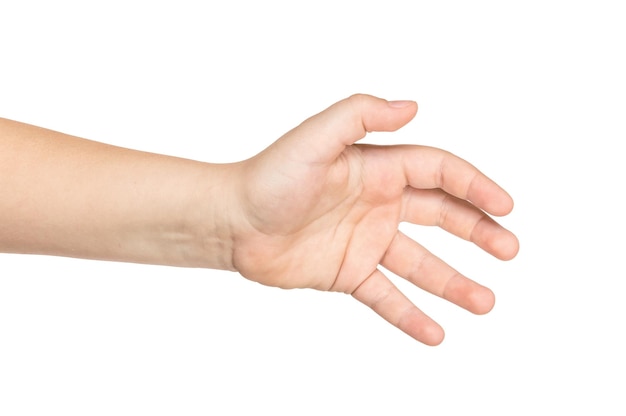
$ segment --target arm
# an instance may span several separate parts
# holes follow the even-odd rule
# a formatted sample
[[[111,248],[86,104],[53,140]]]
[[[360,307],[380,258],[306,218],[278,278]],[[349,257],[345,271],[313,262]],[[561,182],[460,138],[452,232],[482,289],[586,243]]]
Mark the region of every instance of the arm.
[[[379,264],[423,289],[477,314],[489,312],[495,302],[492,291],[465,277],[397,229],[400,222],[438,226],[455,235],[472,242],[501,260],[513,258],[519,249],[516,237],[496,223],[490,215],[508,215],[514,203],[506,192],[469,163],[443,150],[420,146],[375,146],[354,144],[369,131],[394,131],[410,121],[418,109],[414,102],[392,102],[359,94],[337,103],[293,129],[255,157],[240,163],[214,165],[113,147],[9,121],[0,124],[0,250],[138,262],[235,270],[252,281],[284,288],[300,287],[348,293],[413,338],[433,346],[443,341],[443,329],[407,299],[380,270]]]
[[[214,165],[122,148],[87,140],[13,121],[0,118],[0,252],[31,253],[144,263],[231,269],[228,208],[224,190],[228,185],[230,165]]]

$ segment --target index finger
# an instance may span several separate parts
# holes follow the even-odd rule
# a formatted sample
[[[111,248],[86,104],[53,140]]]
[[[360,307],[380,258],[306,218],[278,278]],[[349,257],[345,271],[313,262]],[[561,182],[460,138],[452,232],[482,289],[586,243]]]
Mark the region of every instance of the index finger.
[[[394,149],[398,154],[407,184],[414,188],[421,189],[428,189],[439,188],[459,198],[470,201],[476,206],[493,215],[500,216],[510,213],[513,207],[513,201],[510,195],[501,187],[470,163],[451,153],[438,148],[423,146],[399,146]]]

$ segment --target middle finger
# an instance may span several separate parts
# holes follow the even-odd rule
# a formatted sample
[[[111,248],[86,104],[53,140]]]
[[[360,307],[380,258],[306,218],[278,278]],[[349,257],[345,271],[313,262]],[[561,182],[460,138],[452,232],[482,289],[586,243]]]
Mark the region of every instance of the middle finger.
[[[454,235],[474,243],[482,249],[500,259],[505,260],[514,257],[517,251],[517,239],[512,233],[501,226],[487,214],[469,202],[455,197],[439,189],[418,189],[406,187],[403,197],[403,208],[400,220],[421,225],[438,226]]]

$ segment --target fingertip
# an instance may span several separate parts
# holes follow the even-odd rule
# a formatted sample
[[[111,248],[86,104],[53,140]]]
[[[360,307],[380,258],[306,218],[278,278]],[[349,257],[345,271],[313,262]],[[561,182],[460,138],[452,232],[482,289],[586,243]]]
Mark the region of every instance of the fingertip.
[[[513,259],[518,254],[519,248],[519,240],[512,232],[498,225],[492,227],[491,233],[488,239],[485,239],[484,243],[476,243],[499,260],[506,261]]]
[[[498,259],[504,261],[512,260],[518,254],[519,248],[519,239],[510,231],[498,225],[492,228],[490,236],[482,243],[477,241],[477,244]]]
[[[425,345],[430,346],[437,346],[441,344],[444,340],[445,338],[445,331],[439,326],[437,327],[440,328],[436,331],[432,331],[424,341],[422,341]]]
[[[502,216],[506,216],[512,212],[514,206],[514,202],[511,196],[503,190],[506,196],[501,198],[500,202],[493,210],[493,215],[501,217]]]
[[[393,101],[387,101],[387,106],[397,113],[401,113],[401,119],[404,120],[398,128],[402,126],[407,123],[414,118],[418,110],[418,105],[416,101],[410,100],[391,100]]]
[[[443,342],[445,335],[443,328],[436,322],[416,308],[413,311],[406,314],[398,325],[398,328],[413,338],[422,343],[429,346],[437,346]]]
[[[496,187],[492,188],[491,192],[486,192],[483,201],[474,201],[481,207],[485,209],[485,211],[494,216],[501,217],[508,215],[512,212],[514,205],[513,199],[511,197],[506,191],[494,183]]]
[[[501,207],[500,208],[500,212],[496,215],[500,216],[504,216],[510,214],[513,210],[515,204],[513,199],[509,194],[504,191],[506,194],[506,198],[503,199],[503,202]]]
[[[410,107],[417,111],[417,104],[415,101],[409,100],[394,100],[392,101],[388,101],[389,108],[390,107],[396,109],[405,109]]]
[[[354,94],[345,100],[355,112],[353,113],[360,121],[366,132],[381,131],[385,131],[389,132],[398,130],[414,118],[417,111],[417,102],[410,100],[400,100],[388,101],[384,99],[370,95],[364,94]]]
[[[495,305],[495,295],[493,291],[488,288],[483,287],[481,291],[476,291],[473,295],[471,312],[477,315],[484,315],[488,313],[492,310]]]
[[[500,256],[498,256],[499,259],[507,261],[512,259],[516,257],[519,252],[520,246],[519,240],[515,234],[508,230],[504,229],[505,234],[506,232],[506,237],[501,239]],[[509,204],[502,215],[507,215],[511,213],[514,207],[514,201],[509,195]]]
[[[495,294],[488,288],[460,274],[458,274],[448,280],[442,297],[447,300],[477,315],[482,315],[490,312],[495,304]]]
[[[514,234],[507,230],[508,233],[510,234],[508,243],[501,251],[502,254],[499,258],[500,260],[507,261],[511,260],[515,258],[519,252],[520,246],[519,240]]]
[[[480,172],[474,178],[468,187],[466,196],[468,200],[480,208],[492,215],[499,217],[508,215],[512,211],[514,206],[514,202],[510,194],[494,181],[490,178]]]
[[[397,100],[393,101],[387,101],[388,106],[394,110],[394,112],[401,113],[402,124],[394,130],[401,127],[411,121],[415,116],[418,110],[418,105],[416,101],[410,100]]]

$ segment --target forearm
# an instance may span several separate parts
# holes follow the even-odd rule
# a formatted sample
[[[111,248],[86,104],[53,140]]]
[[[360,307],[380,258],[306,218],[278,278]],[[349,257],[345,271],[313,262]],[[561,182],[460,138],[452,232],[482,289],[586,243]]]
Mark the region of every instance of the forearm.
[[[0,252],[30,253],[168,265],[232,269],[229,213],[227,189],[231,171],[235,165],[216,165],[111,146],[0,118]]]

